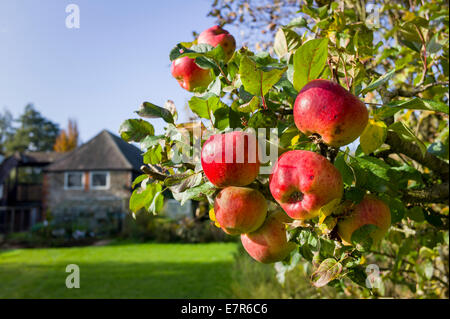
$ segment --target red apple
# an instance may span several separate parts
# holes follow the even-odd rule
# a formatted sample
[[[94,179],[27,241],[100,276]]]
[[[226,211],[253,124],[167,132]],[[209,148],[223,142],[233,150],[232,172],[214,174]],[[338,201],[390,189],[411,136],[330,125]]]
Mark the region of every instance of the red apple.
[[[188,57],[181,57],[172,61],[171,69],[171,73],[173,77],[177,80],[181,87],[189,91],[193,91],[198,88],[206,88],[213,79],[212,75],[210,70],[201,68],[195,63],[195,59],[192,59]]]
[[[262,225],[266,217],[268,207],[267,202],[263,195],[258,191],[251,188],[230,186],[223,189],[216,197],[214,203],[214,212],[216,221],[227,234],[234,235],[255,231],[257,229]]]
[[[212,27],[201,32],[196,42],[199,44],[205,43],[215,47],[220,44],[224,51],[226,55],[226,60],[230,59],[234,52],[236,47],[236,43],[234,38],[229,32],[217,25]]]
[[[320,208],[335,199],[341,199],[343,191],[343,181],[340,173],[335,166],[330,163],[326,158],[316,153],[310,151],[294,150],[282,154],[274,166],[270,179],[270,190],[274,198],[291,218],[304,220],[312,218],[318,215]]]
[[[240,131],[236,131],[223,134],[219,134],[213,135],[204,143],[201,154],[201,162],[204,173],[211,183],[219,187],[232,186],[245,186],[253,182],[258,175],[260,166],[259,157],[259,149],[257,140],[255,135]]]
[[[302,88],[297,97],[294,106],[294,120],[297,127],[300,131],[307,135],[315,133],[320,135],[326,144],[337,147],[351,143],[361,135],[368,122],[368,113],[367,109],[362,101],[335,82],[319,79],[310,82]]]
[[[243,246],[250,256],[256,260],[263,263],[271,263],[284,260],[296,246],[293,242],[288,242],[285,224],[291,220],[282,212],[278,212],[268,216],[263,225],[257,230],[253,232],[241,235],[241,241]]]
[[[391,215],[389,207],[381,200],[372,195],[366,195],[362,201],[350,209],[352,210],[347,212],[348,216],[338,222],[337,226],[339,236],[341,237],[342,241],[345,245],[351,245],[351,238],[353,233],[362,226],[370,224],[379,227],[370,234],[370,236],[374,245],[379,242],[389,229],[391,222]]]

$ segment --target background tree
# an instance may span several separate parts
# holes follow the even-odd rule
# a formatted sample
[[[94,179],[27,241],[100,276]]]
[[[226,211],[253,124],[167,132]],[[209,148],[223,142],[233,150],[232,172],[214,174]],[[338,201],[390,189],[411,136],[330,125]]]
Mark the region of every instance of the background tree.
[[[4,144],[5,152],[10,154],[16,151],[22,152],[27,151],[49,151],[53,150],[53,146],[59,131],[59,125],[42,116],[40,112],[36,110],[32,104],[28,104],[25,108],[23,114],[14,122],[18,122],[18,127],[14,129],[14,133]]]
[[[5,147],[5,143],[10,139],[13,134],[13,129],[12,125],[13,119],[12,115],[9,111],[5,109],[3,113],[4,114],[0,114],[0,154],[4,154],[6,150]]]
[[[255,53],[244,47],[236,51],[228,62],[222,49],[180,42],[169,54],[171,60],[186,56],[194,58],[198,66],[211,69],[216,78],[204,92],[197,92],[188,103],[192,111],[203,119],[206,126],[222,132],[229,128],[276,128],[280,139],[279,154],[291,150],[312,150],[325,156],[341,173],[345,186],[343,199],[358,204],[367,192],[383,200],[390,207],[392,224],[387,235],[374,249],[367,244],[373,228],[361,228],[352,240],[353,246],[344,246],[336,234],[336,225],[342,218],[342,203],[320,209],[319,218],[303,223],[294,223],[289,226],[289,238],[298,248],[285,260],[275,264],[279,279],[283,282],[284,274],[301,264],[314,287],[328,285],[347,295],[366,297],[372,296],[409,297],[448,297],[449,264],[448,259],[449,234],[448,133],[449,99],[448,88],[449,36],[448,2],[443,0],[425,1],[353,1],[249,2],[232,0],[214,2],[213,11],[221,23],[235,23],[241,28],[274,35],[264,51]],[[133,212],[146,211],[157,213],[161,206],[163,189],[170,189],[174,197],[182,203],[189,199],[212,201],[219,190],[206,179],[201,167],[192,163],[174,163],[178,143],[187,143],[180,137],[184,129],[193,127],[188,123],[176,123],[176,110],[144,102],[137,112],[143,118],[162,117],[167,123],[165,134],[155,136],[153,126],[143,119],[127,119],[120,128],[122,139],[138,142],[145,151],[143,173],[135,182],[138,186],[131,197],[130,208]],[[305,84],[317,78],[333,80],[364,101],[369,110],[369,123],[357,142],[356,150],[326,146],[320,139],[308,137],[298,131],[293,120],[293,104],[298,93]],[[257,189],[276,205],[268,187],[268,176],[260,176],[249,186]],[[372,269],[381,280],[379,287],[367,285],[368,272]],[[186,144],[193,149],[194,140]],[[264,20],[257,25],[259,16]]]
[[[78,146],[78,140],[79,134],[76,121],[72,119],[69,119],[68,124],[67,131],[64,129],[62,129],[56,139],[53,149],[57,152],[66,152],[70,151],[74,149]]]

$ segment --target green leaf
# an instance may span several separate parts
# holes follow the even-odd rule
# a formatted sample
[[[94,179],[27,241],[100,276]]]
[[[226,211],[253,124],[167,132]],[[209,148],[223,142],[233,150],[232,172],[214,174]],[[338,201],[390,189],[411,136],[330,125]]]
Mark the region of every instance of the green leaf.
[[[339,154],[335,159],[334,165],[336,166],[336,167],[340,172],[342,176],[344,184],[347,185],[351,186],[352,185],[354,180],[354,176],[353,172],[346,162],[343,154]]]
[[[360,286],[366,288],[367,286],[366,284],[367,274],[362,266],[357,266],[349,269],[346,275],[348,278]]]
[[[135,178],[135,179],[132,184],[132,188],[133,188],[138,184],[139,184],[144,180],[148,178],[149,178],[149,176],[145,174],[143,174],[139,176]]]
[[[416,144],[420,149],[423,157],[427,151],[426,145],[420,140],[415,135],[402,121],[398,121],[391,124],[388,128],[388,129],[397,133],[400,138],[406,141],[411,142],[415,142]]]
[[[343,268],[341,263],[337,262],[334,258],[327,258],[320,264],[317,270],[313,273],[311,277],[311,281],[314,286],[318,288],[322,287],[326,285],[331,281],[337,278],[342,271]]]
[[[143,162],[146,164],[157,164],[161,163],[162,157],[162,148],[160,144],[156,144],[158,145],[151,147],[153,148],[148,149],[148,151],[144,153],[143,158]]]
[[[391,224],[394,224],[401,221],[405,215],[406,213],[406,209],[405,205],[402,200],[398,198],[394,198],[385,194],[378,194],[379,199],[383,200],[389,206],[391,214]]]
[[[130,210],[135,213],[144,208],[149,209],[157,192],[161,191],[161,185],[157,183],[150,183],[152,184],[147,184],[145,188],[139,188],[134,190],[130,198],[129,205]]]
[[[223,106],[214,111],[213,116],[214,123],[214,127],[220,130],[223,130],[229,127],[230,127],[230,113],[231,109],[227,106]]]
[[[183,192],[180,197],[181,205],[184,205],[185,202],[190,199],[196,199],[198,200],[205,196],[212,195],[216,191],[216,187],[211,183],[207,182],[203,184],[202,185],[190,188]]]
[[[344,196],[345,200],[349,200],[357,204],[358,203],[362,201],[366,193],[365,191],[359,188],[353,187],[352,187],[345,191],[345,192]]]
[[[274,44],[273,48],[278,57],[281,58],[285,57],[289,52],[294,50],[299,47],[301,43],[301,39],[299,35],[291,29],[287,28],[279,28],[275,36]]]
[[[248,122],[248,126],[256,129],[259,128],[269,128],[276,127],[277,123],[277,121],[275,117],[269,112],[267,111],[261,110],[252,115]]]
[[[442,112],[448,114],[449,114],[449,105],[445,103],[438,101],[431,100],[427,99],[422,99],[422,101],[425,107],[425,109],[434,111],[438,112]]]
[[[233,107],[232,105],[234,111],[236,111],[246,113],[251,113],[259,109],[260,101],[260,100],[257,96],[253,96],[251,100],[248,102],[240,105],[238,104],[237,104]]]
[[[165,122],[169,123],[174,124],[174,120],[172,114],[168,109],[157,106],[149,102],[144,102],[136,113],[140,116],[146,118],[162,118]]]
[[[370,119],[365,129],[360,137],[360,144],[362,149],[365,154],[369,154],[372,153],[380,147],[385,141],[387,134],[387,127],[385,123],[381,121],[377,121]]]
[[[371,82],[371,83],[360,92],[358,93],[363,94],[363,95],[376,89],[385,83],[387,83],[394,75],[396,70],[394,69],[386,73],[376,80]]]
[[[121,138],[127,142],[138,142],[145,138],[145,137],[154,135],[154,128],[151,124],[144,120],[140,119],[128,119],[123,122],[120,127],[119,131]]]
[[[295,89],[299,91],[310,81],[318,78],[325,66],[328,55],[328,38],[316,39],[308,41],[298,48],[294,54],[293,58],[294,64],[293,84]]]
[[[222,106],[222,102],[220,101],[219,97],[211,93],[208,93],[203,96],[199,97],[198,96],[194,96],[189,100],[188,104],[191,110],[201,118],[210,119],[212,118],[215,111]]]
[[[164,185],[169,187],[171,191],[177,193],[184,192],[186,189],[198,186],[202,181],[202,176],[201,172],[195,173],[191,170],[189,170],[184,173],[171,175],[164,180]]]
[[[179,43],[176,47],[172,49],[169,56],[171,61],[186,56],[190,58],[194,58],[203,57],[210,58],[216,61],[223,61],[226,56],[224,51],[222,47],[218,45],[214,47],[208,44],[198,44],[194,45],[187,49],[183,44]]]
[[[415,206],[407,210],[407,217],[417,222],[422,222],[425,220],[424,213],[422,208],[417,206]]]
[[[449,106],[443,102],[439,102],[432,100],[422,99],[417,97],[411,98],[413,99],[393,101],[376,109],[373,114],[375,119],[381,120],[388,117],[392,116],[398,112],[404,109],[419,110],[426,110],[445,113],[449,115]]]
[[[141,148],[144,149],[146,149],[155,146],[161,142],[159,141],[163,141],[164,139],[164,135],[159,135],[155,136],[146,136],[141,142]]]
[[[259,96],[264,96],[270,89],[275,84],[280,80],[283,74],[287,70],[287,66],[281,69],[277,68],[265,68],[265,70],[260,69],[254,61],[247,56],[243,56],[241,60],[239,71],[241,80],[244,87],[246,91],[254,95]]]
[[[357,245],[361,245],[364,251],[369,251],[373,243],[373,239],[371,238],[371,234],[376,230],[379,228],[375,225],[369,224],[367,224],[362,226],[352,233],[351,240],[352,244]]]
[[[305,27],[307,26],[307,21],[302,17],[297,17],[293,19],[285,26],[292,28],[296,28]]]
[[[153,189],[154,187],[153,192],[154,190],[155,194],[151,203],[148,208],[148,211],[155,215],[162,210],[164,203],[164,197],[162,193],[162,186],[159,184],[154,184]]]

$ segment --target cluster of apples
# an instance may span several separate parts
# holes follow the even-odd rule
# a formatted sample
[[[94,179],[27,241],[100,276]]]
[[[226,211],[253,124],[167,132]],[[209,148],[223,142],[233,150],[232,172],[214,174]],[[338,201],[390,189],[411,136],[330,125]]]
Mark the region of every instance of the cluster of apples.
[[[196,64],[194,59],[187,57],[182,57],[173,61],[171,67],[171,75],[177,80],[181,87],[191,92],[198,88],[206,88],[213,79],[210,69],[205,69],[201,68]],[[202,32],[197,39],[197,44],[208,44],[214,47],[220,45],[223,49],[225,53],[227,62],[231,58],[236,48],[236,43],[234,38],[230,33],[217,25]]]
[[[259,156],[260,149],[256,137],[252,134],[240,131],[212,135],[203,145],[201,155],[201,162],[204,173],[211,183],[222,189],[215,197],[213,221],[229,235],[240,235],[242,244],[251,257],[262,263],[271,263],[285,259],[296,246],[287,239],[286,224],[294,220],[307,220],[318,216],[321,207],[335,200],[341,200],[343,193],[343,181],[340,172],[327,158],[314,152],[301,150],[294,150],[283,153],[275,164],[269,179],[269,188],[273,197],[283,210],[268,213],[267,199],[258,190],[248,187],[258,176],[260,167]],[[332,147],[339,147],[351,143],[361,135],[368,122],[368,111],[364,104],[355,96],[333,81],[318,79],[310,82],[301,89],[295,101],[293,109],[294,121],[299,131],[309,136],[314,134],[320,136],[322,141]],[[350,245],[352,234],[362,226],[370,224],[378,226],[370,235],[374,243],[378,242],[388,230],[391,220],[390,209],[384,202],[371,195],[366,195],[361,202],[355,205],[349,205],[337,225],[338,233],[344,244]],[[171,72],[183,88],[190,91],[208,84],[212,79],[208,70],[200,69],[192,59],[184,57],[173,61]],[[215,47],[220,44],[224,49],[229,60],[235,49],[235,39],[218,25],[202,32],[196,43],[207,43]]]

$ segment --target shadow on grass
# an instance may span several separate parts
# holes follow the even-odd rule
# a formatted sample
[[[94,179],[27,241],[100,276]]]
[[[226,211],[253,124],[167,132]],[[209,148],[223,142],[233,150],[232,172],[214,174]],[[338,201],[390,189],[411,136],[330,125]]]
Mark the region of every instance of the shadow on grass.
[[[80,268],[80,289],[68,289],[65,285],[66,278],[69,274],[65,272],[65,267],[71,262],[54,264],[46,266],[31,264],[24,265],[13,263],[0,265],[0,298],[225,298],[230,297],[231,263],[231,262],[163,262],[123,263],[112,262],[108,263],[76,263]]]

